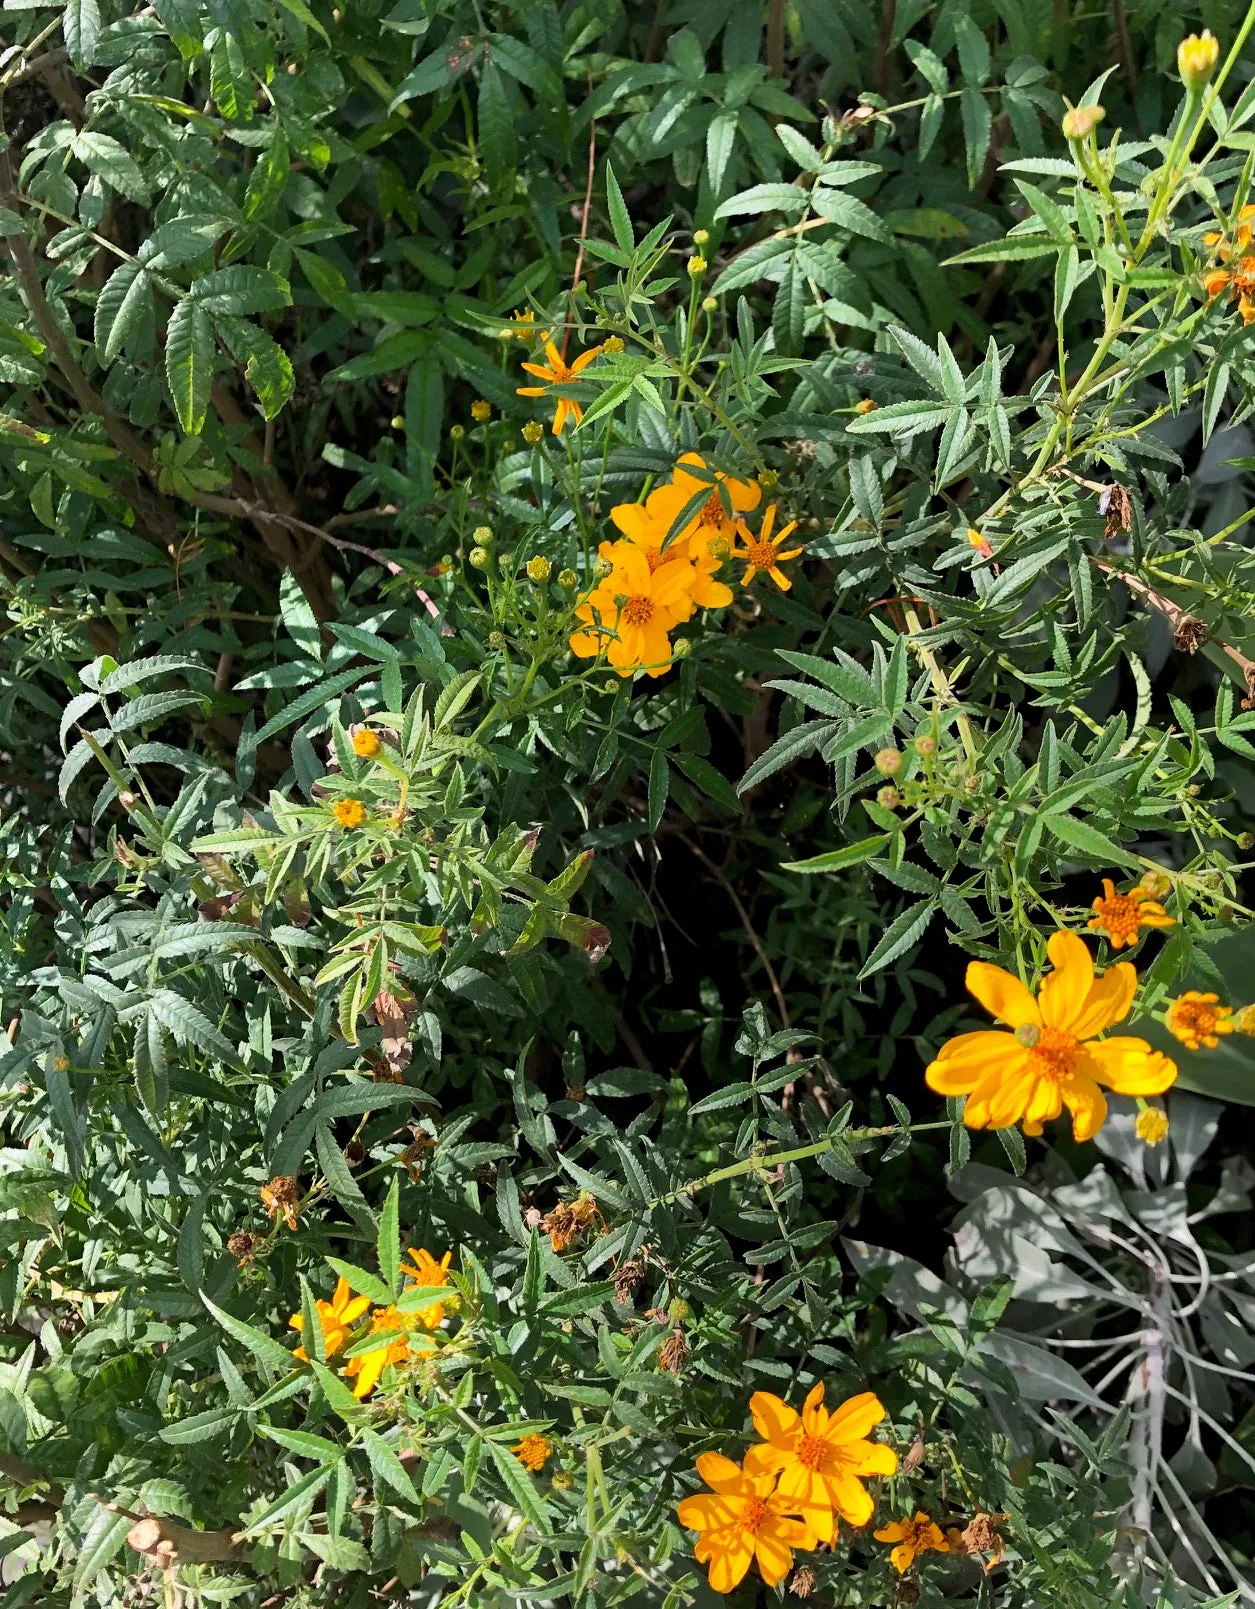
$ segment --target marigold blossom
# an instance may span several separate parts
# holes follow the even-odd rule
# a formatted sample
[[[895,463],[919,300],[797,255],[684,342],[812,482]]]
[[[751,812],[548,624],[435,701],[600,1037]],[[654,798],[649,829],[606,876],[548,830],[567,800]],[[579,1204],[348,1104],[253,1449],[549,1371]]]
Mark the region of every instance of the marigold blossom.
[[[349,797],[336,801],[332,807],[332,813],[337,823],[344,829],[354,829],[360,826],[365,818],[366,812],[363,803],[355,798]]]
[[[818,1512],[802,1513],[796,1502],[778,1490],[774,1472],[741,1467],[717,1452],[706,1452],[695,1460],[698,1474],[712,1490],[683,1499],[676,1509],[680,1525],[701,1534],[694,1553],[698,1563],[709,1563],[709,1585],[715,1592],[730,1593],[743,1579],[756,1559],[764,1582],[771,1588],[783,1580],[792,1568],[793,1551],[813,1548],[819,1536],[812,1521],[821,1517]]]
[[[868,1440],[871,1430],[885,1417],[886,1409],[871,1391],[858,1394],[830,1412],[823,1405],[825,1389],[822,1381],[810,1390],[800,1414],[771,1392],[755,1392],[749,1404],[755,1427],[763,1441],[746,1454],[745,1469],[778,1473],[780,1495],[797,1503],[811,1520],[821,1541],[835,1540],[838,1515],[854,1528],[868,1524],[875,1504],[863,1481],[868,1476],[895,1474],[898,1458],[891,1447]]]
[[[963,1121],[971,1128],[1006,1128],[1022,1122],[1025,1135],[1040,1136],[1044,1123],[1059,1118],[1065,1105],[1072,1115],[1074,1136],[1079,1142],[1093,1137],[1108,1113],[1101,1085],[1128,1096],[1161,1094],[1177,1079],[1177,1066],[1140,1037],[1097,1038],[1129,1014],[1137,985],[1137,970],[1127,962],[1117,963],[1096,979],[1088,947],[1075,933],[1060,931],[1051,936],[1046,949],[1054,970],[1043,979],[1037,997],[1013,974],[986,962],[970,962],[966,976],[967,988],[986,1009],[1013,1031],[984,1030],[960,1035],[946,1043],[926,1071],[926,1082],[938,1095],[967,1097]]]
[[[610,572],[576,608],[575,615],[584,625],[570,636],[569,645],[578,657],[591,658],[605,652],[607,661],[624,678],[641,669],[653,677],[662,676],[670,666],[672,655],[668,632],[692,615],[692,591],[696,575],[694,567],[682,559],[670,560],[652,570],[645,552],[631,542],[621,541],[602,545],[601,556],[610,566]]]
[[[522,366],[524,370],[542,380],[542,385],[516,388],[517,395],[529,397],[542,397],[552,387],[569,383],[577,378],[580,374],[602,351],[600,344],[578,355],[571,364],[567,364],[553,341],[546,338],[544,345],[546,365],[524,362]],[[560,395],[556,400],[552,431],[554,435],[560,435],[567,418],[572,418],[577,426],[584,416],[580,403]]]
[[[1090,930],[1104,930],[1113,949],[1138,943],[1140,927],[1164,928],[1175,924],[1160,902],[1151,898],[1147,888],[1138,885],[1125,894],[1117,893],[1111,878],[1102,878],[1104,894],[1094,899],[1092,907],[1094,914],[1087,924]]]
[[[1231,1008],[1219,1004],[1218,994],[1189,990],[1172,1002],[1169,1008],[1166,1024],[1172,1035],[1192,1051],[1217,1048],[1220,1036],[1233,1033],[1236,1027]]]
[[[352,1326],[371,1305],[368,1297],[353,1294],[347,1280],[341,1276],[338,1280],[331,1300],[316,1299],[314,1304],[317,1318],[322,1331],[324,1357],[331,1358],[347,1344]],[[296,1312],[289,1318],[289,1326],[299,1331],[304,1331],[304,1315]],[[294,1351],[293,1356],[300,1361],[310,1361],[303,1345]]]
[[[378,734],[368,727],[361,727],[352,736],[352,746],[355,754],[360,758],[373,758],[378,754],[382,745]]]
[[[874,1532],[875,1539],[888,1543],[896,1543],[890,1554],[890,1561],[899,1574],[904,1574],[914,1563],[918,1555],[928,1551],[951,1552],[951,1544],[936,1523],[924,1511],[917,1511],[914,1517],[892,1522]]]
[[[411,1355],[410,1333],[421,1320],[421,1315],[416,1313],[401,1313],[393,1304],[376,1310],[371,1319],[371,1332],[389,1336],[379,1346],[368,1349],[348,1359],[344,1372],[347,1377],[354,1380],[353,1394],[361,1400],[373,1392],[385,1366],[406,1361]]]
[[[538,1433],[525,1434],[511,1449],[517,1460],[530,1472],[539,1473],[551,1455],[552,1447],[548,1438]]]
[[[452,1256],[451,1250],[445,1252],[439,1262],[424,1248],[409,1249],[406,1254],[412,1265],[408,1267],[402,1264],[402,1272],[407,1280],[412,1280],[417,1288],[431,1288],[444,1287],[449,1284],[448,1271]],[[446,1303],[437,1301],[417,1311],[417,1316],[420,1322],[429,1329],[437,1329],[444,1320]]]
[[[737,531],[745,546],[733,550],[733,557],[746,562],[747,567],[741,585],[748,586],[760,571],[765,571],[782,591],[790,590],[792,582],[780,567],[782,563],[798,557],[805,549],[801,545],[781,552],[781,546],[797,526],[797,521],[790,521],[773,537],[772,533],[778,505],[770,504],[765,511],[759,533],[755,536],[741,519],[737,521]]]

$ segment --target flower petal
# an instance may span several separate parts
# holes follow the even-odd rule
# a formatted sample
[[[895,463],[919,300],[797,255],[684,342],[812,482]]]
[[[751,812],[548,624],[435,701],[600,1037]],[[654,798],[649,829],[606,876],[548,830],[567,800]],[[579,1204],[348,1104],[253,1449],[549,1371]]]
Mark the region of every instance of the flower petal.
[[[1002,968],[986,962],[976,961],[969,963],[966,974],[966,986],[969,992],[996,1018],[1014,1029],[1025,1023],[1041,1027],[1042,1019],[1036,1000],[1026,986],[1011,973]]]
[[[643,545],[657,545],[654,540],[655,522],[650,516],[643,504],[633,502],[616,505],[611,510],[611,518],[614,524],[628,539]]]
[[[759,1436],[766,1442],[792,1446],[800,1435],[802,1422],[797,1412],[779,1397],[769,1392],[760,1391],[754,1393],[749,1400],[749,1407],[755,1428]]]
[[[886,1409],[874,1393],[864,1392],[849,1399],[833,1410],[825,1435],[827,1441],[838,1444],[865,1440],[873,1427],[886,1417]]]
[[[1094,981],[1092,958],[1088,947],[1078,935],[1064,929],[1052,934],[1047,946],[1048,955],[1054,970],[1045,977],[1039,989],[1039,1000],[1042,1022],[1048,1026],[1074,1033],[1080,1020]]]
[[[726,1494],[737,1494],[746,1492],[747,1484],[742,1469],[724,1455],[714,1451],[709,1451],[698,1456],[695,1462],[698,1474],[714,1491]]]
[[[964,1123],[971,1128],[1008,1127],[1016,1123],[1031,1100],[1036,1080],[1026,1059],[1018,1069],[1008,1075],[995,1072],[983,1079],[969,1095],[963,1116]]]
[[[1108,1109],[1106,1100],[1096,1082],[1084,1073],[1074,1073],[1060,1081],[1061,1098],[1073,1115],[1073,1137],[1079,1143],[1093,1138],[1106,1118]]]
[[[1161,1053],[1152,1049],[1146,1041],[1132,1037],[1119,1036],[1111,1039],[1087,1044],[1085,1048],[1091,1065],[1087,1070],[1091,1076],[1118,1094],[1133,1096],[1160,1094],[1170,1087],[1178,1075],[1177,1065]]]
[[[731,1507],[725,1498],[713,1493],[700,1493],[683,1499],[677,1506],[677,1519],[684,1528],[701,1532],[735,1524],[738,1512]]]
[[[1024,1063],[1027,1052],[1014,1036],[997,1030],[984,1030],[957,1036],[945,1043],[925,1072],[926,1083],[935,1092],[946,1096],[970,1093],[981,1079],[994,1072],[1009,1076]]]
[[[861,1446],[855,1445],[842,1450],[851,1472],[859,1476],[889,1476],[897,1473],[898,1459],[894,1449],[883,1443],[868,1442]]]
[[[758,1565],[764,1581],[768,1587],[773,1587],[785,1578],[792,1566],[793,1556],[790,1548],[769,1524],[765,1524],[756,1537],[756,1553]],[[794,1526],[805,1535],[805,1528],[793,1521]]]
[[[1091,987],[1076,1021],[1071,1030],[1081,1040],[1089,1039],[1125,1019],[1131,1009],[1137,985],[1136,967],[1127,962],[1122,962],[1108,968],[1101,978],[1096,979]]]
[[[709,1583],[713,1591],[726,1594],[734,1590],[747,1573],[753,1557],[753,1550],[751,1542],[745,1532],[724,1532],[727,1539],[716,1552],[710,1553]]]
[[[869,1522],[874,1512],[874,1502],[870,1494],[857,1478],[839,1471],[824,1474],[823,1481],[834,1510],[852,1526],[858,1529]]]

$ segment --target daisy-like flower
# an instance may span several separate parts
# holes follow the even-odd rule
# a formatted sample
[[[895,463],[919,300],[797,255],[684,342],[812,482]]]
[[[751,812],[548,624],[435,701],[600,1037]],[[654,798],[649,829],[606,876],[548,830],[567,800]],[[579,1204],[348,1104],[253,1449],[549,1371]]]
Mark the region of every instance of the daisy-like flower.
[[[892,1522],[874,1532],[876,1540],[895,1544],[890,1555],[891,1562],[899,1574],[905,1574],[913,1565],[918,1555],[928,1551],[951,1552],[951,1544],[936,1523],[923,1511],[917,1511],[914,1517]]]
[[[355,754],[360,758],[373,758],[378,754],[382,746],[380,738],[371,728],[363,726],[354,732],[352,738],[352,746]]]
[[[831,1542],[835,1539],[838,1515],[854,1528],[867,1524],[875,1510],[873,1500],[862,1480],[869,1476],[894,1474],[898,1457],[890,1447],[868,1440],[871,1430],[885,1417],[886,1409],[871,1391],[851,1398],[830,1413],[823,1405],[825,1386],[821,1381],[810,1391],[800,1414],[772,1393],[755,1392],[749,1404],[755,1427],[763,1441],[746,1454],[745,1469],[779,1474],[779,1494],[808,1516],[820,1541]]]
[[[709,1564],[709,1583],[714,1592],[729,1593],[744,1579],[753,1560],[757,1561],[764,1582],[771,1588],[783,1580],[792,1568],[793,1550],[813,1549],[818,1538],[810,1516],[801,1513],[795,1500],[786,1498],[777,1488],[775,1473],[741,1467],[717,1452],[706,1452],[696,1459],[697,1472],[712,1491],[683,1499],[676,1508],[680,1525],[701,1534],[694,1553],[698,1562]]]
[[[516,388],[518,395],[529,397],[543,397],[551,387],[571,383],[600,353],[603,348],[599,345],[579,354],[569,366],[551,339],[546,339],[544,345],[546,366],[524,361],[522,369],[542,380],[542,385]],[[560,434],[567,418],[572,418],[577,426],[583,417],[583,410],[580,403],[560,395],[556,400],[552,431],[556,435]]]
[[[1213,299],[1227,293],[1237,304],[1245,324],[1255,323],[1255,255],[1252,251],[1252,239],[1255,232],[1255,204],[1249,204],[1240,209],[1231,234],[1211,232],[1203,236],[1203,244],[1215,249],[1220,265],[1204,274],[1202,282],[1206,297]]]
[[[623,536],[643,553],[652,573],[667,563],[682,562],[689,564],[693,572],[689,597],[691,615],[693,607],[720,608],[730,603],[733,597],[732,590],[714,576],[729,552],[728,543],[718,535],[709,535],[699,520],[691,522],[668,544],[667,537],[685,502],[674,486],[666,485],[653,491],[644,503],[624,503],[611,508],[611,518]],[[617,543],[601,543],[599,550],[602,557],[611,558]]]
[[[622,541],[604,545],[602,555],[614,568],[580,604],[574,613],[583,624],[568,640],[576,656],[591,658],[605,651],[608,662],[620,676],[628,677],[641,668],[654,677],[663,675],[670,666],[672,655],[668,632],[691,616],[695,568],[682,559],[668,560],[652,571],[645,553],[631,542]]]
[[[438,1262],[425,1248],[409,1249],[407,1254],[412,1266],[403,1266],[402,1270],[407,1280],[413,1281],[414,1287],[422,1289],[444,1287],[449,1284],[448,1272],[453,1252],[448,1250]],[[445,1302],[437,1301],[417,1311],[417,1318],[427,1329],[437,1329],[443,1321],[445,1314]]]
[[[1093,901],[1092,908],[1094,914],[1087,924],[1090,930],[1104,930],[1113,949],[1137,943],[1141,926],[1160,928],[1174,925],[1174,921],[1159,902],[1151,897],[1149,891],[1140,885],[1123,894],[1117,893],[1111,878],[1102,878],[1104,894]]]
[[[989,1030],[963,1034],[947,1042],[925,1072],[928,1086],[942,1096],[967,1096],[963,1120],[971,1128],[1005,1128],[1022,1122],[1025,1135],[1036,1136],[1067,1107],[1072,1115],[1074,1137],[1079,1141],[1091,1139],[1107,1116],[1107,1103],[1099,1085],[1128,1096],[1162,1094],[1178,1077],[1175,1064],[1138,1037],[1097,1038],[1129,1014],[1136,989],[1137,971],[1129,962],[1117,963],[1096,979],[1088,947],[1075,933],[1060,931],[1051,936],[1046,949],[1054,970],[1045,977],[1036,998],[1016,976],[984,961],[968,964],[966,987],[990,1013],[1013,1030],[1009,1033]]]
[[[524,1468],[533,1473],[539,1473],[551,1455],[552,1448],[550,1440],[544,1434],[530,1433],[525,1435],[512,1447],[511,1451]]]
[[[1189,990],[1172,1002],[1169,1008],[1166,1024],[1172,1035],[1192,1051],[1217,1048],[1220,1036],[1234,1033],[1236,1024],[1230,1007],[1221,1005],[1217,994]]]
[[[315,1299],[315,1310],[322,1331],[325,1357],[330,1359],[347,1344],[352,1326],[370,1306],[369,1297],[353,1294],[347,1280],[340,1277],[330,1301]],[[304,1314],[296,1313],[289,1318],[289,1326],[299,1331],[304,1331]],[[293,1356],[300,1361],[310,1361],[303,1345],[294,1351]]]
[[[770,504],[764,512],[761,528],[756,537],[742,520],[738,519],[736,529],[744,544],[743,548],[733,548],[733,558],[745,561],[747,566],[742,582],[747,587],[759,571],[765,571],[782,591],[791,589],[792,582],[780,567],[781,563],[798,557],[803,551],[803,545],[781,552],[782,544],[796,528],[796,521],[789,522],[773,537],[772,533],[778,505]]]
[[[354,829],[360,826],[365,818],[366,812],[363,803],[356,798],[348,797],[335,802],[332,808],[333,817],[341,827],[347,829]]]

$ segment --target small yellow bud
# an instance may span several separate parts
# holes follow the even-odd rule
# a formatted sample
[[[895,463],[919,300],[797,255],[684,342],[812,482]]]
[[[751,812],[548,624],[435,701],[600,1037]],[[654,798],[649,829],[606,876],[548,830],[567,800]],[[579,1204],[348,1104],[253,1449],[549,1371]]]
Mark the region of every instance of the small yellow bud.
[[[564,591],[574,592],[578,585],[578,577],[575,571],[568,568],[562,570],[558,576],[558,584]]]
[[[456,423],[450,427],[449,434],[450,439],[455,442],[461,441],[465,435],[465,430],[463,426]]]
[[[897,788],[890,784],[886,784],[877,791],[877,803],[887,810],[895,810],[901,802],[901,797]]]
[[[553,1490],[564,1493],[572,1489],[574,1482],[573,1476],[569,1472],[562,1470],[557,1470],[551,1478],[551,1486]]]
[[[1160,900],[1172,892],[1173,884],[1171,879],[1166,872],[1160,869],[1151,869],[1144,873],[1140,881],[1140,887],[1145,890],[1149,897]]]
[[[891,776],[897,773],[901,768],[904,758],[902,752],[894,747],[886,747],[876,753],[873,763],[876,769],[884,775]]]
[[[697,279],[703,276],[707,270],[708,265],[706,259],[698,253],[687,259],[687,272],[691,278]]]
[[[612,355],[621,354],[625,349],[625,342],[617,335],[610,335],[603,344],[603,352]]]
[[[477,545],[470,551],[469,561],[472,566],[479,569],[486,569],[490,561],[490,556],[486,548]]]
[[[716,298],[712,296],[708,296],[703,299],[701,306],[702,311],[709,315],[713,314],[717,311],[718,305]]]
[[[1100,106],[1070,107],[1063,117],[1061,127],[1066,138],[1073,141],[1080,141],[1089,136],[1105,116],[1105,109]]]
[[[497,338],[502,341],[509,341],[513,340],[516,332],[513,328],[503,327],[498,330],[497,334]]]
[[[545,555],[533,555],[527,562],[526,571],[529,579],[538,584],[542,584],[548,581],[552,572],[552,563]]]
[[[353,734],[352,745],[355,754],[361,758],[373,758],[380,752],[381,742],[377,734],[369,728],[364,727]]]
[[[605,579],[611,575],[614,567],[612,562],[607,558],[600,556],[593,562],[592,568],[597,579]]]
[[[720,562],[726,561],[730,556],[731,548],[727,538],[721,535],[708,539],[707,546],[708,554]]]
[[[681,660],[689,657],[693,649],[693,640],[689,638],[679,638],[672,647],[672,659]]]
[[[769,468],[765,468],[758,474],[758,480],[761,487],[765,490],[769,490],[775,487],[778,483],[779,477],[776,471]]]
[[[860,415],[866,415],[875,410],[877,405],[871,398],[863,398],[857,404],[855,408],[855,412]]]
[[[405,426],[405,421],[403,416],[398,414],[392,417],[390,423],[391,429],[399,431],[404,430]]]
[[[1139,1113],[1135,1123],[1135,1134],[1146,1145],[1152,1147],[1161,1143],[1169,1132],[1169,1120],[1162,1109],[1149,1106]]]
[[[1209,30],[1205,29],[1201,35],[1190,35],[1179,43],[1177,54],[1177,68],[1183,83],[1188,91],[1196,93],[1202,90],[1212,78],[1219,60],[1220,48],[1218,41]]]
[[[705,229],[698,228],[693,235],[693,241],[695,246],[700,249],[705,247],[708,243],[710,238],[709,232]]]
[[[1015,1037],[1024,1048],[1031,1049],[1037,1045],[1041,1036],[1041,1028],[1033,1023],[1021,1023],[1015,1030]]]
[[[675,1297],[669,1305],[668,1315],[673,1324],[681,1324],[687,1321],[691,1315],[691,1308],[689,1303],[685,1298]]]
[[[522,435],[529,444],[535,445],[543,440],[544,430],[543,425],[536,421],[529,421],[523,427]]]
[[[1255,1005],[1247,1005],[1237,1012],[1234,1021],[1234,1025],[1238,1032],[1249,1037],[1255,1037]]]
[[[492,407],[486,400],[478,399],[471,404],[471,413],[474,420],[481,423],[486,421],[491,417]]]
[[[478,546],[489,546],[494,538],[492,528],[486,525],[479,525],[472,531],[472,542]]]

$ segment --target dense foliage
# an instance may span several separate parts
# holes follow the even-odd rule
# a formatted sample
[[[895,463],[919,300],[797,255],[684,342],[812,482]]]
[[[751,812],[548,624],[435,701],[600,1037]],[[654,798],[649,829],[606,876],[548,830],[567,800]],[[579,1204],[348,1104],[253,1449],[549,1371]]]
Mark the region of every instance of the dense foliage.
[[[617,0],[154,0],[6,0],[0,37],[0,522],[4,1052],[0,1057],[0,1606],[718,1603],[1133,1605],[1226,1604],[1255,1594],[1252,1166],[1240,1119],[1255,1100],[1255,942],[1245,880],[1255,839],[1255,568],[1248,537],[1255,360],[1255,6],[958,0],[626,7]]]

